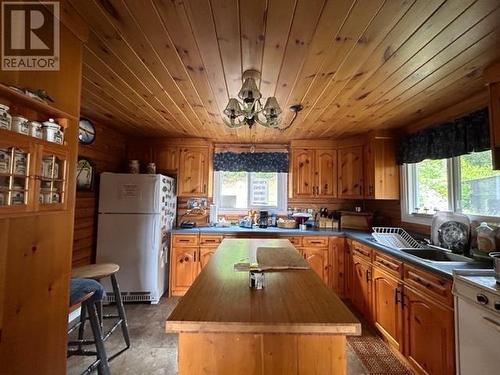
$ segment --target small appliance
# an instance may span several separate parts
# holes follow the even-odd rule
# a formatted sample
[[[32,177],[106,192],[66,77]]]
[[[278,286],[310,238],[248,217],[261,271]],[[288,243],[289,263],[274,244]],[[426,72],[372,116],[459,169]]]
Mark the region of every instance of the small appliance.
[[[268,211],[260,211],[259,214],[258,224],[259,228],[266,228],[268,227],[268,223],[269,217]]]

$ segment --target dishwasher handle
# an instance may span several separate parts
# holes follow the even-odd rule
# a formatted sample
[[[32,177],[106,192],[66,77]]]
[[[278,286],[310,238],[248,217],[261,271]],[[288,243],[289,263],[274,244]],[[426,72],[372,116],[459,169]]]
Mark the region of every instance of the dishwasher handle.
[[[483,317],[483,320],[491,327],[495,329],[499,332],[500,332],[500,323],[488,317]]]

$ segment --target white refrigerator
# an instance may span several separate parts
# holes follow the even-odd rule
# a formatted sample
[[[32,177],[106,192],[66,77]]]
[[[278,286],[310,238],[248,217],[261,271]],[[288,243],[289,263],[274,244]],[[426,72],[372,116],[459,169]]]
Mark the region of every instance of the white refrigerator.
[[[168,277],[168,259],[171,230],[175,223],[176,207],[176,186],[175,179],[162,175],[102,173],[100,179],[98,230],[96,263],[112,262],[119,265],[120,269],[116,276],[119,283],[124,302],[146,302],[157,303],[167,289]],[[103,284],[107,293],[107,301],[113,302],[115,297],[110,293],[112,289],[108,280],[103,280]]]

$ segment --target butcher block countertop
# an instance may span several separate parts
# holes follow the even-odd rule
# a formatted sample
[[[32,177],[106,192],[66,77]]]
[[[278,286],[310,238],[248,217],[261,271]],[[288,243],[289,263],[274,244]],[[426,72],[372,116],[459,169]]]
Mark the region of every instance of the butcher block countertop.
[[[287,239],[224,239],[213,256],[166,321],[166,332],[219,333],[256,333],[357,335],[361,334],[361,324],[335,293],[328,289],[312,269],[265,272],[264,290],[253,290],[248,287],[249,272],[234,272],[234,263],[255,262],[258,247],[281,247],[297,251]]]

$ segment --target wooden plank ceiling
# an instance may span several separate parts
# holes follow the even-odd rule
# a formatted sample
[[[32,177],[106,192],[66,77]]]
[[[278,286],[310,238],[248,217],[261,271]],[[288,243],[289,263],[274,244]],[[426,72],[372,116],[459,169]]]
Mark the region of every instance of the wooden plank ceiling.
[[[479,93],[486,93],[481,69],[500,57],[500,1],[492,0],[189,0],[69,0],[90,26],[91,34],[84,52],[82,114],[97,119],[105,119],[129,134],[141,136],[190,136],[237,142],[269,142],[305,138],[339,137],[379,128],[397,127],[417,122],[433,113]],[[235,97],[241,85],[242,72],[248,69],[261,70],[260,88],[264,97],[275,95],[284,111],[283,125],[292,119],[287,107],[302,102],[304,108],[294,125],[285,132],[258,127],[233,130],[222,124],[222,113],[229,96]]]

